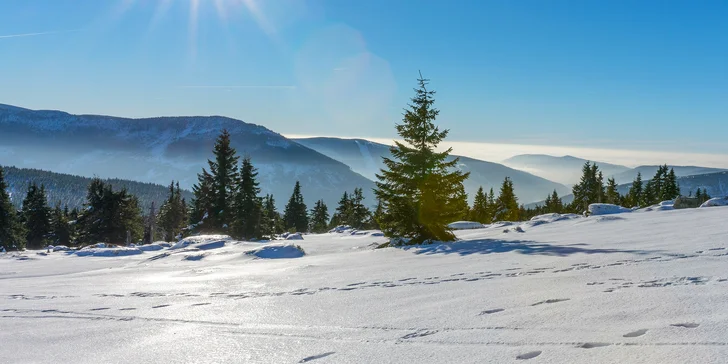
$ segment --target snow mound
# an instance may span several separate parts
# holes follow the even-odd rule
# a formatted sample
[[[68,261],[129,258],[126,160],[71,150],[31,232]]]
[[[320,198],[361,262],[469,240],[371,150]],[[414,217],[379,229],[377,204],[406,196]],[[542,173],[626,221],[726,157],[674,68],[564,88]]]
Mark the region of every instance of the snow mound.
[[[185,248],[195,248],[201,250],[205,250],[216,249],[224,247],[228,241],[232,240],[231,236],[225,235],[203,235],[199,236],[191,237],[183,239],[171,246],[169,249],[173,250]]]
[[[77,251],[74,253],[78,256],[110,257],[125,256],[135,255],[144,253],[143,251],[137,248],[123,247],[119,247],[115,248],[85,248]]]
[[[301,233],[291,233],[293,234],[288,234],[285,238],[285,240],[304,240],[303,235],[302,237]]]
[[[457,221],[459,222],[454,222],[449,224],[448,227],[449,228],[453,230],[462,230],[479,229],[487,227],[481,223],[477,222],[469,221]]]
[[[306,254],[301,247],[296,245],[290,244],[283,245],[270,245],[246,252],[246,254],[265,259],[283,259],[298,258],[302,257]]]
[[[598,203],[590,204],[588,207],[589,214],[592,216],[601,215],[615,214],[631,212],[633,211],[631,209],[616,205],[612,204]]]
[[[135,247],[138,249],[142,251],[156,251],[164,249],[164,246],[157,244],[149,244],[147,245],[142,245]]]
[[[62,245],[59,245],[55,246],[49,246],[48,248],[54,252],[63,251],[70,251],[73,250],[68,247],[69,246]]]
[[[202,252],[202,253],[189,254],[184,256],[183,259],[183,260],[190,261],[198,261],[204,259],[207,255],[208,257],[209,253]]]
[[[673,200],[666,200],[668,201],[663,201],[655,205],[651,206],[639,210],[637,210],[642,212],[659,211],[664,211],[675,210],[674,205],[675,201]]]
[[[723,206],[728,206],[728,197],[719,197],[715,198],[712,198],[700,205],[700,208],[710,207]]]
[[[579,218],[583,217],[581,215],[571,213],[567,214],[551,213],[549,214],[537,215],[529,220],[533,222],[539,221],[548,222],[554,222]]]
[[[340,225],[330,230],[329,233],[344,233],[355,229],[352,227],[348,225]]]

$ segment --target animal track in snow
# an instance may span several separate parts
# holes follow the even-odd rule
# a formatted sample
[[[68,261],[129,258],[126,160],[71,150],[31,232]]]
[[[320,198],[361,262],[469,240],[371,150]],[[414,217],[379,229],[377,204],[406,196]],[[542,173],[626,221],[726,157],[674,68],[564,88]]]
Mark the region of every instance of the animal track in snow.
[[[701,324],[695,323],[679,323],[675,324],[671,324],[670,326],[676,327],[687,328],[696,328]]]
[[[518,360],[526,360],[534,358],[538,356],[543,352],[541,351],[532,351],[516,356],[517,361]]]
[[[532,306],[536,306],[544,304],[549,304],[561,302],[570,300],[570,298],[564,298],[562,299],[550,299],[538,302],[531,305]]]
[[[152,308],[156,309],[158,308],[162,308],[170,306],[169,304],[164,304],[160,305],[154,306]]]
[[[315,360],[319,359],[335,354],[335,352],[327,352],[325,353],[307,357],[299,361],[299,363],[306,363]]]
[[[108,310],[111,308],[106,307],[103,307],[99,308],[95,308],[89,310],[91,311],[97,311]]]
[[[579,348],[588,349],[603,347],[609,346],[613,344],[608,343],[590,342],[587,343],[585,343],[579,346]]]
[[[500,308],[497,309],[485,310],[480,313],[479,315],[487,315],[496,313],[504,311],[506,309]]]
[[[643,335],[647,333],[648,330],[646,329],[639,329],[641,330],[634,331],[623,335],[623,337],[630,338],[638,337]]]
[[[401,337],[401,339],[406,340],[421,337],[432,335],[437,333],[439,331],[435,330],[430,330],[422,329],[424,330],[419,330],[415,332],[410,333]]]

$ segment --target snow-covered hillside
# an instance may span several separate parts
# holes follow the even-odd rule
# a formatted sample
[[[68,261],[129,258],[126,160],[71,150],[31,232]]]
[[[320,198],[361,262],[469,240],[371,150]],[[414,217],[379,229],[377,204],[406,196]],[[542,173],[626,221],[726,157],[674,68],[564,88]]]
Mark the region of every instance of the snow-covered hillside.
[[[458,243],[402,248],[373,249],[386,240],[374,231],[305,235],[302,240],[263,243],[237,242],[221,236],[199,237],[179,244],[121,251],[99,246],[92,254],[29,252],[0,256],[0,362],[164,363],[511,363],[722,363],[728,355],[728,226],[725,222],[728,206],[696,209],[642,212],[590,217],[547,215],[533,221],[457,231]]]

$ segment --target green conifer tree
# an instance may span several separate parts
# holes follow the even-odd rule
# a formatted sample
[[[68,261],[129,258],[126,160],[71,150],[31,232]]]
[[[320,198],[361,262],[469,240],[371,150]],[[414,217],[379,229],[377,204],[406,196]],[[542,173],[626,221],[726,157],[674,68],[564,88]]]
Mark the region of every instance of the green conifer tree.
[[[256,169],[253,165],[249,157],[245,157],[243,160],[232,206],[234,211],[233,222],[233,234],[237,237],[247,240],[261,238],[262,234],[260,227],[260,223],[262,218],[262,200],[258,195],[260,192],[259,184],[257,180],[258,173]]]
[[[644,201],[643,194],[643,184],[642,180],[641,173],[638,172],[637,176],[633,182],[628,193],[628,196],[631,203],[629,207],[636,207],[643,206]]]
[[[301,191],[301,186],[299,181],[296,181],[293,192],[285,208],[283,220],[286,228],[296,232],[307,232],[308,228],[308,220],[307,209]]]
[[[457,158],[447,161],[451,148],[441,152],[436,152],[436,148],[447,136],[448,130],[441,130],[434,123],[439,113],[433,106],[435,92],[427,89],[428,79],[418,78],[419,88],[415,89],[416,94],[404,115],[403,122],[395,126],[404,143],[396,142],[390,150],[393,158],[383,157],[385,167],[377,177],[375,195],[382,201],[384,213],[378,222],[387,237],[408,238],[411,245],[435,240],[450,241],[456,239],[447,225],[462,215],[463,198],[462,189],[463,182],[470,174],[451,169],[459,162]]]
[[[63,245],[68,246],[72,244],[72,231],[69,222],[69,217],[68,210],[61,209],[59,201],[52,211],[51,218],[51,243],[55,245]]]
[[[490,209],[488,203],[488,198],[484,192],[482,185],[477,191],[474,197],[473,205],[470,211],[470,220],[484,224],[490,224],[492,221],[492,217],[490,213]]]
[[[621,201],[620,200],[620,195],[616,187],[618,187],[614,178],[609,178],[606,187],[605,202],[611,204],[619,205]]]
[[[506,177],[501,187],[499,196],[496,200],[496,210],[494,218],[494,221],[519,221],[520,209],[514,190],[512,180],[508,177]]]
[[[39,187],[33,182],[29,187],[25,198],[22,205],[22,219],[25,226],[27,248],[32,249],[42,249],[49,245],[51,233],[51,210],[47,203],[47,199],[44,185]]]
[[[25,248],[25,241],[22,226],[18,218],[17,212],[11,202],[7,184],[5,180],[5,174],[4,170],[0,165],[0,247],[3,247],[7,250],[21,250]]]
[[[310,221],[311,225],[309,230],[314,233],[323,233],[328,231],[328,227],[329,217],[328,209],[326,205],[323,200],[318,200],[311,212]]]
[[[234,212],[233,214],[232,203],[236,188],[236,183],[238,167],[238,157],[234,148],[231,147],[230,135],[227,130],[223,130],[221,134],[216,140],[213,151],[214,156],[214,160],[208,160],[211,177],[212,175],[213,189],[211,219],[210,225],[215,229],[222,231],[227,230],[230,226],[233,220]]]

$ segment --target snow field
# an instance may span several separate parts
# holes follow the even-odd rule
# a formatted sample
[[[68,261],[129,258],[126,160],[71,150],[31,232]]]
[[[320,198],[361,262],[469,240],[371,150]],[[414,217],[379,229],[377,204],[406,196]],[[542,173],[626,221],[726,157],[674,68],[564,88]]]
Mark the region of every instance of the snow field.
[[[0,254],[0,362],[149,363],[157,362],[188,363],[342,363],[347,362],[416,363],[721,363],[728,354],[728,246],[728,207],[708,208],[583,217],[575,215],[542,215],[528,222],[493,224],[479,229],[457,230],[458,242],[421,246],[373,249],[388,239],[371,232],[360,233],[347,229],[320,235],[304,235],[302,241],[240,242],[220,236],[195,237],[182,247],[148,251],[128,256],[79,256],[65,252],[31,252]],[[296,244],[306,252],[300,257],[272,254],[280,259],[263,259],[252,252],[290,252]]]

